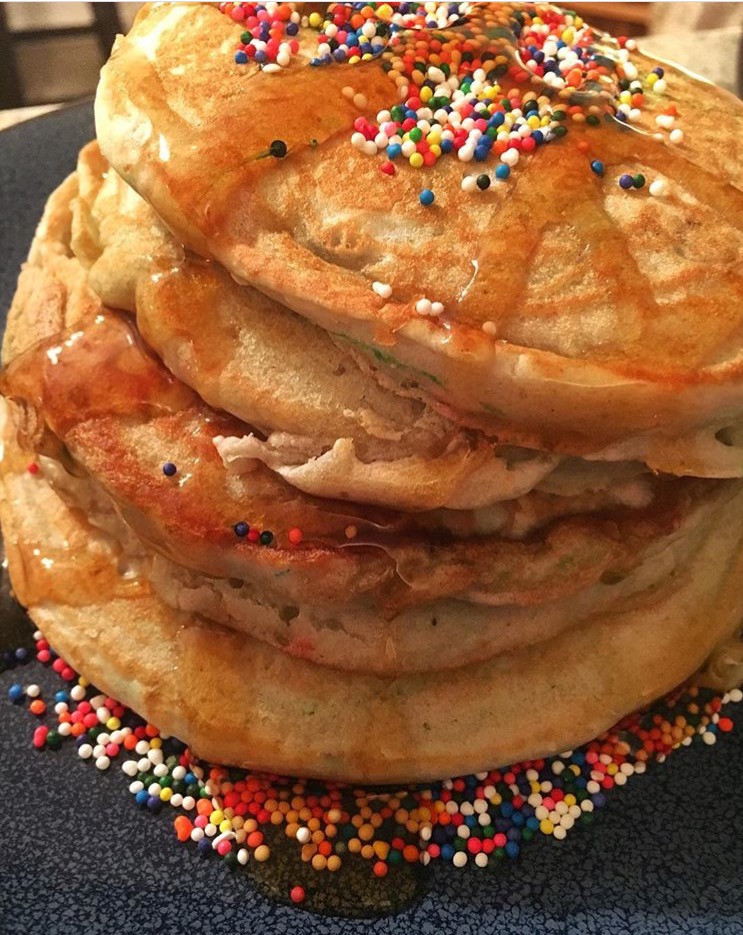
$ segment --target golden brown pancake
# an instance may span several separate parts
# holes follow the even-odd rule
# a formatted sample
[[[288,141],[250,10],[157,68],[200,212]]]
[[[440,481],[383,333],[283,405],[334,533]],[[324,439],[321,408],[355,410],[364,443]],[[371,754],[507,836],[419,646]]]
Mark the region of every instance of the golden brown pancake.
[[[31,476],[25,468],[34,452],[21,450],[5,423],[0,510],[14,591],[58,652],[102,690],[124,702],[162,730],[189,742],[196,754],[213,761],[278,772],[360,782],[408,782],[476,771],[573,747],[600,733],[629,711],[666,692],[701,665],[714,646],[736,632],[740,623],[741,529],[743,525],[743,494],[730,501],[726,518],[705,541],[676,591],[657,595],[628,611],[601,613],[550,641],[548,651],[540,644],[457,670],[389,678],[338,671],[309,663],[193,614],[173,610],[152,594],[145,579],[122,572],[121,551],[86,522],[83,512],[70,510],[50,488],[43,474]]]
[[[668,65],[666,96],[648,94],[641,122],[630,129],[614,120],[595,128],[571,126],[569,134],[521,160],[508,185],[494,185],[480,197],[461,191],[462,162],[446,157],[425,172],[402,166],[393,178],[379,171],[380,162],[352,147],[353,122],[395,104],[396,92],[380,61],[312,68],[303,54],[277,73],[234,63],[231,51],[242,29],[210,5],[176,4],[145,8],[104,69],[96,107],[99,140],[106,157],[189,247],[368,354],[382,356],[394,378],[422,379],[422,390],[450,405],[455,412],[515,443],[580,454],[610,447],[613,458],[638,458],[673,474],[741,475],[741,453],[715,441],[715,433],[739,423],[743,400],[740,342],[743,289],[742,170],[743,106],[730,96]],[[681,146],[654,139],[655,118],[673,103],[689,129]],[[664,198],[619,190],[616,179],[625,171],[668,182]],[[421,317],[414,309],[421,296],[444,303],[441,318]],[[475,5],[473,16],[495,21],[509,16],[507,5]],[[289,147],[285,158],[260,158],[277,137]],[[423,185],[435,189],[436,203],[428,210],[417,201]],[[374,281],[391,285],[393,294],[384,300],[371,288]],[[360,107],[342,93],[349,85],[364,96]],[[605,164],[603,177],[589,169],[595,157]],[[637,66],[646,72],[653,64],[637,54]],[[481,328],[492,321],[494,336]]]

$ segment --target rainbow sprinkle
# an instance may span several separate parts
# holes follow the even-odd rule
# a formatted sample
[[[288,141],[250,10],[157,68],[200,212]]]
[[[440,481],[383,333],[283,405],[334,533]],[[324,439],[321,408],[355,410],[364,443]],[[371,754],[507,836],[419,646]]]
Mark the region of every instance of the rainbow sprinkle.
[[[522,157],[567,134],[569,123],[597,126],[605,119],[634,124],[641,118],[645,88],[662,94],[666,86],[663,69],[655,68],[642,80],[630,57],[634,41],[597,34],[577,15],[545,4],[409,3],[334,3],[303,18],[287,3],[221,3],[222,12],[247,26],[234,53],[237,64],[258,63],[265,71],[288,67],[300,52],[299,27],[319,31],[309,65],[355,64],[377,58],[395,87],[398,101],[371,120],[362,115],[354,121],[351,144],[366,155],[385,155],[380,171],[392,177],[400,161],[414,168],[432,167],[441,157],[451,153],[463,162],[484,162],[493,156],[510,170]],[[362,111],[368,106],[364,94],[349,86],[342,92]],[[667,112],[657,117],[659,127],[673,131],[674,115]],[[466,191],[489,188],[473,178]]]
[[[74,740],[79,757],[106,771],[119,758],[136,805],[155,814],[172,809],[174,833],[180,842],[192,845],[200,856],[217,856],[233,867],[266,862],[277,848],[295,847],[302,862],[317,871],[337,872],[349,860],[367,861],[371,873],[382,879],[393,867],[442,861],[460,867],[470,864],[480,867],[517,857],[528,842],[545,835],[562,841],[573,828],[592,823],[595,811],[604,807],[613,790],[696,738],[709,745],[733,728],[733,720],[722,712],[723,706],[743,700],[743,692],[736,689],[722,695],[690,685],[651,706],[625,718],[595,741],[561,755],[417,787],[379,790],[229,769],[200,762],[177,740],[163,736],[114,699],[99,693],[52,651],[40,632],[35,632],[37,661],[55,670],[68,686],[54,695],[54,705],[44,703],[38,685],[12,684],[8,696],[15,705],[27,702],[32,715],[57,724],[41,723],[34,729],[32,743],[39,750],[59,748],[64,740]],[[20,649],[1,658],[8,668],[31,661],[31,653]],[[304,901],[305,889],[293,884],[285,895],[295,904]]]

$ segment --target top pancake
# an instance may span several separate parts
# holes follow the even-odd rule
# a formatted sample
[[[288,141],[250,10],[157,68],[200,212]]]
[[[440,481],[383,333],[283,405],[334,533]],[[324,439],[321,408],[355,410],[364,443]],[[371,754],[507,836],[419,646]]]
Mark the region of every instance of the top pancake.
[[[656,130],[655,115],[674,102],[687,137],[677,147],[611,121],[594,128],[571,125],[567,136],[522,157],[509,180],[476,195],[461,191],[462,175],[494,170],[498,157],[465,167],[452,155],[419,172],[401,163],[393,178],[378,171],[384,155],[371,159],[350,143],[355,118],[369,118],[396,103],[397,93],[380,59],[355,65],[310,66],[301,55],[275,74],[234,63],[232,51],[242,29],[212,6],[174,4],[146,8],[105,67],[97,101],[98,134],[105,155],[191,249],[218,260],[231,272],[342,338],[362,342],[362,350],[385,359],[399,379],[416,371],[422,390],[448,403],[471,421],[486,422],[505,440],[583,454],[608,445],[677,473],[703,473],[710,459],[704,438],[741,420],[743,380],[739,349],[743,290],[743,191],[743,108],[732,97],[668,67],[668,95],[647,94],[640,128]],[[617,187],[622,172],[666,179],[668,192],[662,199]],[[421,296],[444,303],[445,312],[438,320],[415,313]],[[286,159],[262,158],[275,138],[287,142]],[[423,186],[435,190],[435,205],[424,209],[417,200]],[[374,281],[390,284],[393,294],[386,301],[371,289]],[[361,110],[342,91],[349,86],[365,96]],[[503,16],[504,12],[478,5],[474,17]],[[590,171],[591,158],[604,161],[604,177]],[[641,72],[651,66],[637,55]]]

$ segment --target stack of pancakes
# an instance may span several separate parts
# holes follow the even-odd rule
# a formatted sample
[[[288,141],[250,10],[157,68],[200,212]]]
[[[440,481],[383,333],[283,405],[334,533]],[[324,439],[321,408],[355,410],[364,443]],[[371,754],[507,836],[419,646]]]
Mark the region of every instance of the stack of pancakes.
[[[358,781],[412,781],[479,770],[572,748],[697,672],[726,685],[740,677],[743,547],[743,224],[743,108],[720,91],[668,69],[669,96],[694,127],[681,147],[618,123],[582,127],[521,160],[510,181],[474,195],[461,189],[468,167],[452,156],[421,172],[405,166],[391,176],[349,141],[360,109],[373,119],[396,95],[380,61],[312,68],[303,54],[282,70],[236,65],[230,53],[241,28],[212,5],[168,4],[145,9],[104,68],[96,106],[98,140],[81,151],[76,172],[51,197],[18,284],[3,348],[5,398],[2,519],[14,589],[57,650],[90,679],[208,759],[279,772]],[[662,199],[616,185],[629,170],[666,183]],[[422,184],[436,191],[433,206],[419,202]]]

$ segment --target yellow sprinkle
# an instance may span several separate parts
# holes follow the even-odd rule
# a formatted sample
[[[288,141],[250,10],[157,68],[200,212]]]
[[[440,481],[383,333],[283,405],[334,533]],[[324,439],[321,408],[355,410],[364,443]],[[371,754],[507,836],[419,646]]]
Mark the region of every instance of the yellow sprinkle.
[[[418,152],[414,152],[409,158],[409,162],[412,168],[421,168],[424,163],[423,155]]]
[[[219,809],[215,809],[210,815],[209,820],[211,824],[218,826],[224,819],[224,813]]]
[[[106,728],[110,731],[118,730],[121,726],[121,722],[119,718],[111,717],[106,722]]]
[[[430,87],[426,86],[421,88],[421,91],[419,96],[421,101],[424,103],[428,102],[433,95],[433,91]]]
[[[540,831],[547,835],[551,835],[554,830],[554,826],[552,822],[548,819],[543,819],[540,823]]]
[[[323,18],[319,12],[312,12],[309,17],[309,25],[313,28],[319,28],[323,22]]]
[[[168,802],[171,798],[173,794],[173,790],[169,787],[166,787],[161,790],[159,797],[161,801]]]

